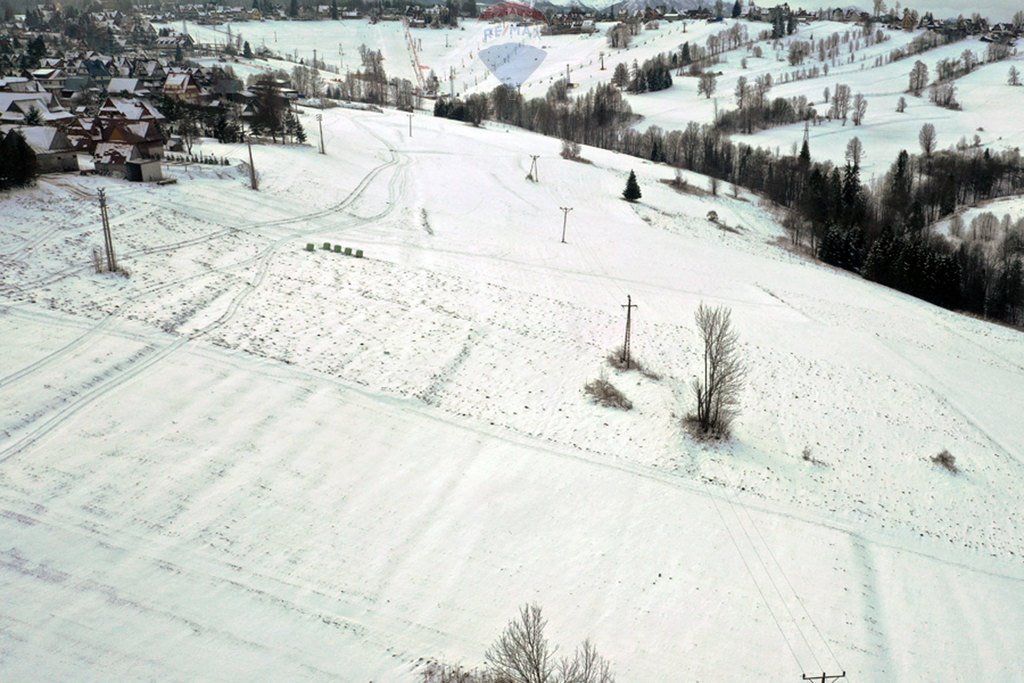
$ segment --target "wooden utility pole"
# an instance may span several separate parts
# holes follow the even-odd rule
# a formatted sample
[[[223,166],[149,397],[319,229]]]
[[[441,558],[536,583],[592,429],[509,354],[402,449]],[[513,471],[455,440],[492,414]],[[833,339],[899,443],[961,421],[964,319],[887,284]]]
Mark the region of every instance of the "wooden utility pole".
[[[605,70],[604,61],[604,56],[605,56],[603,51],[601,51],[600,53],[599,51],[600,63],[600,70]]]
[[[529,172],[526,178],[535,182],[539,182],[539,172],[537,162],[539,155],[530,155],[531,159],[531,167]]]
[[[413,134],[412,124],[413,118],[413,114],[409,113],[408,115],[409,125],[409,137],[411,138]]]
[[[567,87],[571,87],[570,68],[570,66],[567,62],[566,67],[566,83]]]
[[[105,189],[98,189],[99,202],[101,213],[102,226],[107,262],[108,272],[116,272],[117,267],[112,240],[112,236],[109,221],[106,199],[105,194]]]
[[[325,154],[324,139],[323,135],[322,122],[322,114],[316,114],[316,119],[318,123],[320,136],[319,146],[320,148],[320,154]]]
[[[250,168],[250,181],[252,190],[258,190],[258,185],[256,177],[251,146],[251,137],[247,136],[247,140]]]
[[[622,306],[627,309],[625,331],[625,336],[623,348],[623,353],[621,359],[625,364],[627,371],[631,366],[630,353],[631,331],[631,310],[638,307],[631,303],[631,296],[627,294],[627,304]]]
[[[574,209],[570,207],[559,207],[563,212],[563,224],[562,237],[561,242],[566,243],[565,237],[566,233],[566,225],[568,212]]]
[[[828,675],[823,672],[821,675],[809,675],[803,674],[801,680],[808,681],[816,681],[820,683],[826,683],[826,681],[839,679],[847,677],[845,671],[841,674],[837,675]]]

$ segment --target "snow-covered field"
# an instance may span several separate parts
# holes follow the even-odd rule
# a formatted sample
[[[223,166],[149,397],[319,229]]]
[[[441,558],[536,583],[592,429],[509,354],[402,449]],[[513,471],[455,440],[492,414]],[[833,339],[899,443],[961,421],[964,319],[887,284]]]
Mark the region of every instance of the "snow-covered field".
[[[1024,55],[985,65],[987,44],[974,37],[877,67],[874,60],[908,44],[922,32],[885,31],[888,40],[858,49],[850,63],[846,42],[827,75],[782,83],[782,74],[821,65],[815,51],[802,67],[790,67],[786,60],[789,42],[860,32],[857,26],[832,21],[801,25],[797,33],[777,43],[764,41],[723,53],[715,97],[709,99],[697,93],[697,78],[675,75],[673,87],[663,91],[628,96],[632,108],[643,117],[636,127],[660,126],[663,130],[682,129],[689,122],[709,123],[717,110],[735,109],[734,89],[741,75],[751,83],[760,75],[771,74],[775,82],[769,97],[806,96],[823,116],[828,108],[823,92],[841,83],[866,96],[869,104],[863,126],[830,121],[810,128],[811,156],[842,165],[849,138],[859,137],[866,153],[862,166],[864,180],[880,179],[902,148],[916,153],[918,132],[924,123],[935,124],[939,149],[978,137],[982,146],[997,150],[1019,147],[1024,137],[1024,121],[1013,113],[1024,108],[1024,89],[1005,85],[1011,64],[1024,71]],[[424,76],[432,69],[440,79],[442,92],[466,93],[492,90],[499,82],[479,57],[479,52],[492,45],[520,42],[543,50],[545,58],[520,89],[525,97],[543,96],[555,81],[565,77],[567,66],[577,94],[609,80],[616,63],[640,63],[662,53],[678,51],[683,42],[704,46],[708,39],[740,23],[754,39],[769,24],[728,19],[724,23],[662,22],[658,29],[643,30],[626,49],[609,49],[604,33],[611,24],[600,24],[594,35],[543,36],[523,30],[501,31],[502,25],[465,19],[458,30],[412,30]],[[325,63],[347,69],[358,68],[358,47],[363,44],[381,50],[389,76],[415,79],[415,69],[401,22],[288,22],[272,21],[218,27],[189,25],[187,30],[203,42],[226,42],[229,31],[256,46],[264,45],[281,54],[311,62],[314,48]],[[974,72],[955,81],[961,111],[946,109],[906,93],[909,71],[917,59],[925,62],[933,79],[939,59],[957,59],[967,49],[983,62]],[[793,124],[734,138],[787,154],[802,141],[803,124]],[[241,76],[265,67],[292,69],[292,63],[278,60],[239,60],[232,65]],[[902,95],[907,101],[906,111],[898,114],[895,106]],[[762,49],[764,57],[753,57],[754,44]],[[327,81],[336,76],[324,72]]]
[[[960,316],[796,257],[777,245],[782,231],[755,198],[680,194],[660,182],[671,170],[598,150],[583,149],[591,165],[561,160],[557,141],[493,125],[480,129],[417,114],[410,139],[405,114],[324,111],[326,157],[311,146],[253,148],[262,188],[253,193],[239,167],[169,166],[175,186],[149,187],[93,178],[51,178],[0,199],[0,401],[0,679],[412,680],[421,657],[474,663],[522,602],[543,605],[553,641],[568,649],[588,635],[613,662],[620,680],[794,679],[804,672],[845,670],[855,680],[990,680],[1017,676],[1024,639],[1024,531],[1018,486],[1024,475],[1024,338],[1017,332]],[[699,302],[730,305],[751,373],[734,439],[723,446],[696,446],[680,427],[699,360],[692,315]],[[130,279],[92,274],[90,249],[101,244],[94,191],[108,187],[115,244]],[[627,294],[635,301],[634,351],[661,379],[607,369],[602,359],[620,341]],[[624,414],[590,404],[581,387],[603,372],[636,404]],[[631,167],[645,194],[636,206],[618,199]],[[303,247],[325,241],[366,251],[363,260]],[[964,471],[952,477],[928,459],[947,448]],[[202,151],[242,160],[246,148],[207,143]],[[539,154],[539,184],[526,181],[530,154]],[[704,218],[713,208],[734,231],[724,231]],[[563,245],[560,206],[573,207]]]

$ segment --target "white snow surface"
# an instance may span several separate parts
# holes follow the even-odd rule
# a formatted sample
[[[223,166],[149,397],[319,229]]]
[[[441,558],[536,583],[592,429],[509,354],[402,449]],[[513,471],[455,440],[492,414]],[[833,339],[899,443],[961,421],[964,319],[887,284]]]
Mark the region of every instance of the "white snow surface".
[[[846,671],[851,680],[992,680],[1019,677],[1024,638],[1024,535],[1019,483],[1024,479],[1024,335],[956,314],[798,257],[783,248],[782,231],[757,198],[680,194],[664,183],[672,169],[585,147],[586,165],[558,158],[559,141],[491,124],[479,129],[417,113],[410,139],[406,114],[335,109],[322,112],[327,155],[319,155],[313,114],[303,114],[310,145],[253,147],[261,190],[251,191],[244,167],[166,166],[178,184],[158,188],[94,177],[44,177],[37,187],[0,196],[0,642],[0,680],[415,680],[418,664],[431,657],[474,665],[521,603],[540,603],[563,652],[590,636],[623,681],[796,679],[803,673]],[[714,446],[694,443],[680,425],[690,406],[689,383],[700,367],[693,313],[700,302],[730,306],[750,374],[732,441]],[[90,250],[102,244],[95,190],[107,187],[114,240],[129,279],[92,273]],[[609,369],[603,359],[621,340],[627,294],[635,302],[633,353],[661,378]],[[602,372],[635,403],[628,413],[593,405],[581,389]],[[619,197],[630,169],[637,173],[644,197],[634,206]],[[202,153],[246,160],[246,147],[205,142]],[[946,448],[963,471],[955,477],[929,461]],[[323,241],[365,251],[363,260],[322,251]],[[538,184],[525,180],[531,154],[540,154]],[[571,206],[565,245],[559,206]],[[731,231],[705,220],[713,209]]]

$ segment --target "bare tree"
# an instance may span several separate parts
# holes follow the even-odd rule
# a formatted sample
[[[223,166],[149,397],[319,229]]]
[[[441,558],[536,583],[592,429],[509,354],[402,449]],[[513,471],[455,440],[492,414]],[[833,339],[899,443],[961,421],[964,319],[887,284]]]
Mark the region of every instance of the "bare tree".
[[[906,101],[904,97],[900,96],[897,103],[896,112],[899,113],[904,113],[906,106]]]
[[[920,96],[922,92],[928,83],[928,67],[923,61],[917,60],[912,68],[909,78],[909,92],[916,96]]]
[[[1008,84],[1012,86],[1020,86],[1021,84],[1020,75],[1018,70],[1015,66],[1011,66],[1008,75]]]
[[[926,157],[930,157],[935,150],[936,140],[936,130],[934,125],[930,123],[926,123],[922,127],[919,133],[919,141],[922,151]]]
[[[739,356],[738,337],[731,324],[731,310],[723,306],[712,308],[701,303],[696,312],[695,319],[703,346],[703,374],[693,380],[692,389],[697,402],[696,414],[689,417],[699,436],[715,438],[727,436],[730,424],[738,412],[739,396],[745,380],[746,370]]]
[[[744,76],[740,76],[737,81],[735,92],[736,99],[738,108],[742,109],[746,106],[750,89],[748,85],[748,79]]]
[[[542,616],[540,607],[535,604],[521,606],[519,618],[511,620],[499,638],[485,653],[485,660],[489,669],[497,679],[517,683],[550,683],[555,669],[553,660],[554,650],[550,649],[544,631],[547,621]]]
[[[562,658],[558,668],[558,683],[614,683],[614,677],[611,671],[610,663],[597,652],[596,648],[589,640],[585,640],[583,644],[576,650],[572,659]]]
[[[845,158],[848,163],[855,167],[859,167],[864,156],[863,145],[858,137],[854,136],[850,140],[847,145],[845,153]]]
[[[715,74],[711,72],[706,71],[700,74],[698,84],[698,94],[704,94],[708,100],[715,92],[717,84],[717,78]]]
[[[861,93],[857,93],[853,99],[853,106],[852,119],[855,126],[861,125],[867,108],[867,100]]]
[[[949,232],[952,237],[960,238],[962,236],[964,229],[964,222],[962,216],[959,214],[954,214],[950,221]]]
[[[849,86],[845,84],[837,84],[832,97],[832,104],[830,111],[832,118],[838,119],[842,119],[845,126],[849,110],[851,95]]]

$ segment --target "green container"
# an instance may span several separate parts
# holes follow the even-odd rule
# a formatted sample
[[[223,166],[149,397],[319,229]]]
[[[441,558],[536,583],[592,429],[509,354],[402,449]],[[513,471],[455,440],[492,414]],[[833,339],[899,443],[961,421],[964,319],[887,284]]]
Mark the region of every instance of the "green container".
[[[355,251],[355,257],[358,258],[362,258],[363,256],[363,250],[359,249]]]
[[[342,253],[342,247],[339,245],[335,245],[334,248],[334,252],[337,253]]]
[[[347,247],[344,249],[344,253],[346,256],[350,256],[352,253],[352,249]]]
[[[307,243],[306,248],[307,251],[311,252],[315,251],[315,244],[313,243]]]
[[[330,251],[331,249],[331,244],[328,242],[324,242],[321,249]]]

